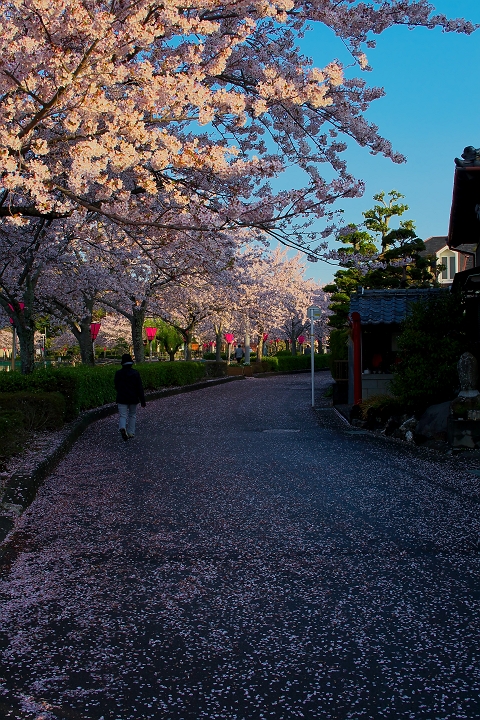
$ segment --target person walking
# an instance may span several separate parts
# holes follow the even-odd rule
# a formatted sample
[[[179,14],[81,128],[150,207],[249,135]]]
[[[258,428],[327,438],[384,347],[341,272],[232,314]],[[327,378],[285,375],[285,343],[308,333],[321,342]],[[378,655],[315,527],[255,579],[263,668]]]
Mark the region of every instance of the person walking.
[[[132,367],[134,362],[130,354],[123,354],[121,361],[122,368],[116,372],[114,378],[114,382],[117,393],[116,401],[118,406],[119,416],[119,429],[121,436],[124,441],[133,438],[135,434],[136,416],[137,406],[140,402],[142,407],[146,407],[143,385],[139,372]]]
[[[240,363],[244,356],[244,351],[240,344],[239,343],[237,347],[235,350],[234,356],[237,361],[237,363]]]

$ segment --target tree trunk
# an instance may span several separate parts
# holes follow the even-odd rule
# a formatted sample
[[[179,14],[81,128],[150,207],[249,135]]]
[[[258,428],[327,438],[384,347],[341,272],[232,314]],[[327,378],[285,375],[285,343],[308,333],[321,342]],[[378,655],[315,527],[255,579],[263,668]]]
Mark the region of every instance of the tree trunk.
[[[34,346],[34,329],[30,326],[30,322],[26,321],[25,324],[21,323],[15,325],[20,346],[21,364],[21,374],[31,374],[34,370],[35,357]]]
[[[93,343],[91,336],[91,332],[90,327],[92,319],[91,314],[81,320],[78,327],[75,323],[70,322],[68,323],[71,330],[79,344],[82,364],[93,366],[95,362]]]
[[[258,334],[257,355],[257,361],[261,361],[264,354],[263,349],[263,328],[261,328]]]
[[[295,334],[292,334],[290,342],[291,346],[291,352],[293,356],[296,356],[297,354],[297,346]]]
[[[222,332],[221,328],[217,328],[215,332],[216,342],[216,362],[221,362],[221,356],[222,336]]]
[[[143,341],[143,328],[146,311],[146,305],[143,301],[140,306],[134,306],[132,309],[132,315],[130,319],[132,330],[132,340],[135,360],[137,364],[145,361],[145,357]]]
[[[170,362],[174,362],[175,359],[176,349],[172,350],[167,350],[170,360]]]
[[[11,315],[19,342],[21,358],[21,370],[22,374],[31,374],[34,370],[35,355],[34,348],[34,336],[35,328],[33,316],[34,292],[35,283],[28,276],[22,299],[24,306],[22,310],[19,301],[13,299],[7,304],[11,307],[6,307],[2,304],[7,313]],[[7,298],[4,303],[8,303]]]
[[[244,365],[250,365],[250,351],[251,353],[250,344],[250,325],[249,318],[247,315],[245,318],[245,346],[244,353],[245,351],[244,360]]]
[[[191,361],[192,357],[191,342],[192,344],[192,330],[188,329],[185,333],[185,360],[187,361]]]

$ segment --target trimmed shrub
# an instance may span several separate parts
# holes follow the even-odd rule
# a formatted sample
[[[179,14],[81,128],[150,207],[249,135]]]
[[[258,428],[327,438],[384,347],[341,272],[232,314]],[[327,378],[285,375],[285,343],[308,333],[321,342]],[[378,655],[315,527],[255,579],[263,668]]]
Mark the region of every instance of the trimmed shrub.
[[[215,378],[226,377],[228,365],[225,361],[217,362],[213,359],[204,362],[205,373],[206,377],[211,378]]]
[[[0,469],[5,461],[13,455],[21,451],[27,438],[27,433],[23,425],[23,417],[21,412],[14,410],[4,410],[0,408]]]
[[[262,366],[262,371],[267,372],[278,371],[278,359],[275,357],[265,357],[258,363]]]
[[[198,381],[206,375],[205,363],[192,361],[188,362],[183,362],[163,363],[146,363],[134,366],[140,373],[145,390],[154,390],[170,386],[180,386],[190,384]],[[115,366],[116,371],[119,366]]]
[[[214,352],[203,353],[202,358],[205,360],[216,360],[216,353]],[[221,359],[225,361],[227,359],[227,355],[224,353],[221,354]]]
[[[79,413],[79,387],[77,379],[79,368],[68,367],[56,368],[49,367],[35,370],[32,375],[23,375],[17,372],[13,373],[0,373],[0,393],[24,392],[60,392],[65,399],[65,420],[73,420]]]
[[[92,367],[84,366],[39,369],[29,376],[18,373],[0,373],[0,392],[17,392],[24,391],[33,392],[44,391],[61,393],[65,400],[65,420],[69,421],[77,417],[80,412],[106,404],[115,402],[114,375],[121,365],[104,365]],[[193,383],[205,376],[205,364],[196,362],[179,362],[175,363],[145,363],[136,366],[141,375],[145,390],[154,390],[169,386],[178,386]]]
[[[30,433],[35,431],[54,430],[61,428],[64,422],[65,400],[64,396],[57,392],[34,392],[20,391],[22,392],[0,393],[0,465],[24,448]]]
[[[0,412],[20,414],[23,428],[28,432],[44,430],[56,430],[62,427],[64,423],[65,407],[65,398],[60,392],[27,392],[26,391],[15,393],[0,393]]]
[[[273,358],[265,358],[261,361],[257,361],[251,364],[252,369],[254,373],[273,372],[278,370],[278,362],[276,358],[272,357]]]
[[[330,369],[331,363],[330,354],[315,354],[315,370],[321,370]]]
[[[309,354],[308,355],[286,356],[277,354],[278,371],[285,372],[310,369],[311,365],[311,358]],[[325,369],[329,366],[328,361],[328,355],[321,355],[315,354],[314,359],[314,364],[315,370]]]

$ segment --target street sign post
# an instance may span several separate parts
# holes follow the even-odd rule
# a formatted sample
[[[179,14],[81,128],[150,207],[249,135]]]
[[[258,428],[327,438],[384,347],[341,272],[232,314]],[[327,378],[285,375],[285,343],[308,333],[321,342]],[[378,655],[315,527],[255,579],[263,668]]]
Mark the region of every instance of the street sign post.
[[[310,338],[311,346],[310,350],[311,362],[311,403],[312,407],[315,407],[314,380],[314,321],[321,318],[321,310],[318,306],[312,305],[307,309],[307,315],[310,320]]]

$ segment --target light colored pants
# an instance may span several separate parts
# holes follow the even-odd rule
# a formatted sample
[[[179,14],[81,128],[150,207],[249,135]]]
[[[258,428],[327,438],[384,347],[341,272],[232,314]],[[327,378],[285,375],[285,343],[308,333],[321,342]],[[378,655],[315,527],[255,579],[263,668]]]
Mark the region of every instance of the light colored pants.
[[[135,435],[135,430],[136,416],[137,404],[118,404],[119,418],[119,430],[125,429],[129,435]]]

